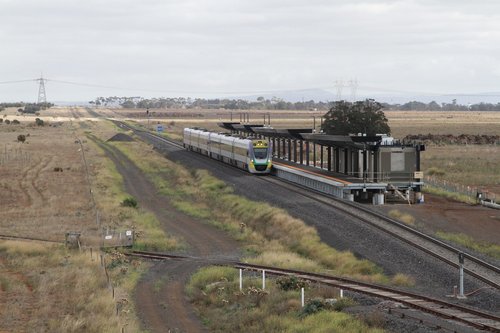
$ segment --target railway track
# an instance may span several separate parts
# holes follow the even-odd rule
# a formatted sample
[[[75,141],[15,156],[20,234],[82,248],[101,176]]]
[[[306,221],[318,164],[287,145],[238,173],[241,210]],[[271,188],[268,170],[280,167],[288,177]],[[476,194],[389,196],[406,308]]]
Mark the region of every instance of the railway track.
[[[256,177],[257,181],[271,182],[278,186],[284,187],[288,191],[292,191],[341,211],[344,213],[372,226],[436,258],[446,264],[457,269],[459,268],[459,254],[463,254],[465,259],[464,266],[464,273],[479,280],[493,288],[500,290],[500,268],[477,257],[467,253],[440,240],[425,234],[406,225],[374,211],[359,204],[348,202],[283,180],[270,177]],[[113,120],[114,123],[123,128],[131,130],[138,134],[142,138],[159,145],[167,144],[184,150],[184,146],[176,142],[150,132],[130,126],[125,123]]]
[[[62,241],[58,241],[43,239],[39,238],[27,237],[23,237],[19,236],[11,235],[0,234],[0,239],[5,240],[15,240],[19,241],[38,242],[43,242],[60,244],[64,244],[64,242]]]
[[[323,274],[312,273],[295,270],[258,265],[226,260],[185,256],[142,251],[134,251],[126,255],[133,257],[155,260],[190,260],[251,271],[265,272],[267,275],[282,276],[294,276],[301,279],[358,293],[370,296],[400,303],[417,310],[432,314],[436,316],[465,324],[478,329],[493,332],[500,332],[500,317],[492,314],[452,303],[385,286],[367,283],[341,277],[337,277]]]

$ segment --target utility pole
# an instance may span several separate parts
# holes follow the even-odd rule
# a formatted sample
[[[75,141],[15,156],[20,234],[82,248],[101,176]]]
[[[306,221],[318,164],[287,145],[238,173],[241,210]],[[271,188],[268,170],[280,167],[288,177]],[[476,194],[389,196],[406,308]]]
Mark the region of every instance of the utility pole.
[[[45,87],[45,83],[46,79],[44,79],[42,73],[40,79],[36,79],[34,80],[39,82],[38,103],[37,101],[38,104],[45,103],[47,102],[46,95]]]

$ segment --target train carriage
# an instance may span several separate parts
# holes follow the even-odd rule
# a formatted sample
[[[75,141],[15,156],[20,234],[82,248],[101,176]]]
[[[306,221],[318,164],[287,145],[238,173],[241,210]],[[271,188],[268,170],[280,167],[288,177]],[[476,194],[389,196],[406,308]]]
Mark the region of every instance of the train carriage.
[[[270,144],[267,140],[251,138],[241,138],[225,134],[217,133],[195,128],[185,128],[183,142],[185,148],[238,167],[252,173],[264,174],[271,172],[272,162],[272,148]]]

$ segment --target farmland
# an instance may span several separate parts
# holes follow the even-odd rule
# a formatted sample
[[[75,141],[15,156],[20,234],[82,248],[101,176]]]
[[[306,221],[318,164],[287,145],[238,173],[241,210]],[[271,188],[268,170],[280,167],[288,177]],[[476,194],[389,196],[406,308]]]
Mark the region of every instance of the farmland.
[[[98,247],[101,242],[102,224],[117,229],[136,228],[144,238],[139,240],[142,248],[156,248],[163,243],[164,250],[185,248],[184,243],[160,230],[158,221],[146,211],[123,207],[120,203],[129,196],[124,190],[122,178],[97,142],[104,142],[116,133],[116,128],[84,108],[53,108],[43,113],[44,126],[35,125],[35,116],[18,115],[12,108],[2,112],[3,119],[19,120],[20,124],[0,124],[0,189],[1,212],[0,234],[63,242],[65,232],[79,231],[86,247]],[[54,331],[85,326],[88,331],[104,331],[127,324],[129,328],[139,330],[131,304],[124,308],[130,315],[112,316],[116,305],[110,295],[109,287],[97,260],[87,252],[76,254],[57,244],[29,243],[0,241],[0,296],[0,310],[13,309],[11,305],[21,299],[19,312],[11,312],[12,321],[4,321],[0,326],[0,330],[10,330],[18,326],[27,331],[43,324]],[[483,186],[495,191],[500,187],[500,145],[430,145],[421,157],[424,170],[433,168],[442,179],[472,186]],[[411,134],[483,134],[494,135],[500,133],[500,113],[434,112],[403,112],[393,111],[387,113],[393,133],[398,138]],[[109,118],[123,118],[151,127],[159,122],[165,126],[167,136],[178,139],[185,126],[199,126],[216,129],[219,121],[239,121],[239,112],[218,110],[158,110],[147,119],[143,110],[98,109],[99,113]],[[208,189],[219,188],[216,181],[203,174],[184,174],[174,164],[168,168],[184,176],[175,187],[193,196],[169,193],[176,199],[195,200],[197,205],[176,201],[177,208],[191,214],[200,214],[220,223],[228,216],[211,216],[206,207],[219,205],[218,201],[203,202],[204,195],[195,187],[185,187],[200,182]],[[250,111],[251,122],[262,123],[266,114],[271,113],[271,125],[282,128],[311,128],[315,120],[318,129],[321,114],[316,112],[299,112]],[[110,272],[120,284],[116,291],[120,299],[128,299],[138,277],[147,267],[120,266],[123,259],[115,254],[109,254],[108,259],[127,271],[130,279],[118,271]],[[144,161],[155,161],[148,171],[157,177],[162,176],[162,161],[144,146],[127,143],[114,143],[113,146]],[[449,225],[439,224],[439,230],[470,234],[475,238],[491,242],[499,239],[491,231],[495,224],[468,232],[467,220]],[[47,282],[60,276],[65,285],[84,284],[90,287],[69,298],[71,288],[54,291],[57,285],[46,286]],[[26,319],[26,314],[33,313],[35,304],[44,303],[43,316],[57,316],[62,319],[47,323],[41,318]],[[85,299],[96,292],[104,296],[87,307],[82,307],[75,299]],[[405,210],[417,217],[417,225],[426,208],[422,206]],[[238,223],[223,227],[238,235]],[[208,199],[232,197],[231,193],[221,193]],[[91,322],[90,317],[98,311],[103,316]],[[27,137],[23,144],[17,138],[21,134]],[[250,203],[244,203],[252,210],[257,209]],[[271,243],[270,249],[276,250],[277,243]],[[192,296],[198,303],[196,291],[192,291]],[[113,317],[111,322],[106,322],[105,317]],[[269,256],[261,254],[260,261]],[[432,211],[441,209],[432,205]],[[463,212],[452,217],[458,219]],[[148,170],[147,162],[142,168]]]

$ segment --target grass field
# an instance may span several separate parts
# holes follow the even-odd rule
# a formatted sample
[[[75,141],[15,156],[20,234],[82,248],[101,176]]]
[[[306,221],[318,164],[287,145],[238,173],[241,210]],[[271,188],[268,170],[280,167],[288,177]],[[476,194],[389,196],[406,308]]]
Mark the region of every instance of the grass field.
[[[34,126],[34,116],[17,115],[13,109],[2,111],[1,118],[22,121],[19,125],[0,124],[0,202],[0,233],[62,241],[66,231],[80,231],[85,244],[100,244],[100,235],[90,193],[91,188],[98,205],[101,223],[116,228],[136,228],[144,236],[137,247],[147,249],[170,249],[183,245],[159,230],[158,221],[145,212],[119,205],[128,195],[123,190],[121,178],[98,145],[86,138],[87,131],[104,141],[116,132],[113,127],[78,108],[54,108],[43,113],[44,127]],[[88,252],[80,254],[58,246],[0,241],[0,312],[9,314],[0,324],[0,331],[13,331],[15,326],[22,331],[35,331],[43,325],[50,331],[82,331],[94,332],[117,331],[126,324],[129,330],[139,331],[132,305],[127,300],[145,266],[132,266],[119,253],[111,252],[105,254],[109,271],[116,287],[116,300],[112,299],[97,260],[93,261]],[[335,269],[338,274],[355,275],[369,280],[388,281],[373,264],[357,260],[350,253],[339,253],[320,244],[316,233],[279,209],[246,201],[234,196],[230,189],[205,173],[179,171],[175,165],[160,174],[155,171],[155,167],[166,164],[162,158],[142,166],[155,179],[161,180],[161,191],[172,198],[180,210],[207,220],[227,231],[242,241],[252,261],[313,270]],[[224,292],[206,287],[220,282],[215,274],[206,275],[203,271],[190,292],[195,303],[213,305],[210,315],[223,316],[223,303],[236,297],[250,310],[248,320],[256,322],[255,331],[259,331],[261,321],[267,327],[289,331],[285,327],[301,331],[314,330],[316,322],[347,321],[341,313],[317,314],[298,319],[297,292],[292,291],[279,298],[260,299],[253,289],[246,289],[245,296],[233,294],[235,280],[229,273]],[[500,152],[498,146],[431,146],[421,155],[424,169],[433,169],[441,178],[467,185],[479,185],[497,189],[500,185]],[[500,113],[434,112],[387,112],[395,137],[402,137],[408,134],[498,134],[500,130]],[[126,116],[145,125],[164,124],[168,136],[180,139],[183,127],[196,125],[218,130],[217,122],[230,120],[230,111],[170,110],[163,115],[160,110],[149,120],[143,117],[142,110],[108,110],[102,112],[111,117]],[[319,113],[270,111],[272,124],[277,127],[311,128],[315,116],[319,127]],[[473,248],[478,246],[466,236],[442,233],[442,237]],[[228,202],[238,201],[238,205],[221,215],[214,215],[208,207],[229,207]],[[251,114],[252,123],[263,123],[263,117],[268,111]],[[483,250],[497,257],[498,249],[489,244],[480,244]],[[412,284],[406,276],[394,275],[392,283]],[[134,154],[141,154],[121,142],[117,146]],[[19,134],[27,135],[26,144],[16,142]],[[113,315],[119,300],[121,311],[119,316]],[[368,331],[366,325],[351,331]],[[246,228],[241,232],[240,221],[244,221]],[[238,120],[238,113],[233,111],[233,120]],[[256,304],[262,304],[262,312],[256,309]],[[82,148],[88,164],[83,163]],[[311,295],[321,294],[311,288]],[[220,325],[215,320],[208,325]],[[231,310],[229,314],[242,315]],[[82,147],[76,137],[83,141]]]

